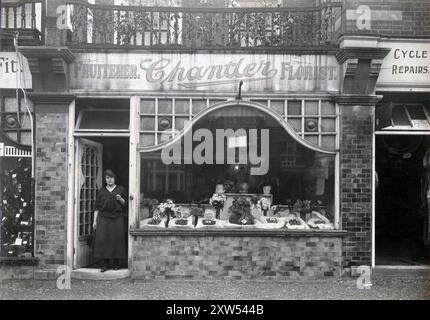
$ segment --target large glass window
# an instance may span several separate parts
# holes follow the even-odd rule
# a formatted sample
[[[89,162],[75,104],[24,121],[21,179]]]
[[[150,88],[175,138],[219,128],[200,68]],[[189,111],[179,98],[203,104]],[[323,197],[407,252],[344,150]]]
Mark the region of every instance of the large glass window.
[[[277,100],[265,101],[266,105],[282,115],[285,120],[297,120],[296,135],[292,136],[279,121],[269,114],[251,106],[226,106],[206,114],[198,121],[194,121],[191,129],[169,144],[165,144],[183,128],[176,127],[179,119],[193,120],[194,99],[190,99],[189,106],[183,99],[178,105],[178,100],[156,101],[143,99],[141,106],[141,124],[148,127],[141,127],[140,204],[139,226],[143,228],[216,228],[295,229],[307,230],[314,229],[333,229],[335,210],[335,153],[319,152],[317,146],[321,146],[327,137],[332,138],[330,146],[335,147],[337,118],[334,105],[322,100]],[[154,145],[164,143],[164,148],[145,151],[145,147]],[[209,100],[198,105],[211,105]],[[158,112],[163,104],[163,113]],[[162,128],[168,133],[164,137]],[[308,145],[302,141],[312,142]],[[168,107],[170,101],[173,107]]]

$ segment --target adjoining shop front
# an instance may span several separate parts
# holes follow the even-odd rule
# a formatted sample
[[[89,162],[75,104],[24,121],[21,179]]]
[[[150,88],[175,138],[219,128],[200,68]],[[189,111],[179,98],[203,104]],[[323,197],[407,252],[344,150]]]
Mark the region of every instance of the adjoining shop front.
[[[48,154],[56,151],[58,158],[58,182],[68,186],[66,196],[55,205],[62,207],[53,214],[60,220],[67,216],[66,231],[59,231],[62,241],[50,240],[51,246],[38,247],[38,238],[44,242],[41,230],[47,230],[37,218],[51,213],[41,207],[42,197],[50,196],[50,182],[36,183],[36,256],[40,259],[39,269],[52,269],[63,261],[75,270],[92,265],[90,248],[87,241],[91,233],[92,201],[101,182],[101,168],[114,167],[129,192],[129,255],[123,266],[136,278],[173,278],[302,279],[338,276],[353,266],[372,264],[372,170],[374,106],[380,98],[374,95],[370,84],[376,83],[378,64],[366,59],[369,55],[380,61],[388,50],[367,49],[366,56],[343,47],[337,54],[251,54],[247,55],[225,54],[74,53],[75,59],[70,66],[68,94],[44,95],[40,93],[31,94],[36,112],[36,147],[40,150],[35,162],[41,164],[35,175],[44,176],[44,163],[52,168]],[[323,210],[333,230],[308,229],[300,230],[250,227],[222,228],[160,228],[144,226],[144,220],[150,218],[145,200],[172,198],[186,211],[202,202],[200,207],[207,209],[208,201],[220,181],[232,180],[236,183],[245,178],[248,182],[246,197],[263,194],[262,188],[270,179],[273,185],[269,200],[292,212],[297,199],[310,200],[314,210]],[[162,148],[185,137],[186,121],[191,121],[194,130],[205,128],[212,132],[217,129],[270,129],[270,164],[267,176],[249,178],[249,162],[242,165],[203,165],[183,164],[163,166],[159,153]],[[53,148],[49,139],[66,139],[69,152]],[[249,143],[249,136],[244,139],[230,141],[233,150]],[[311,218],[302,201],[300,218],[306,223]],[[374,68],[371,73],[357,77],[354,72],[367,66]],[[111,69],[105,66],[122,64],[127,67]],[[171,140],[164,142],[166,131],[171,133]],[[240,96],[238,89],[240,80],[244,81]],[[243,194],[243,190],[233,190],[232,195]],[[48,136],[57,133],[57,138]]]
[[[375,121],[374,138],[375,160],[373,165],[379,182],[374,190],[374,216],[373,265],[379,268],[390,267],[403,268],[429,266],[429,227],[430,223],[429,204],[429,168],[428,164],[430,123],[429,112],[429,60],[428,40],[418,39],[384,39],[379,45],[392,49],[382,63],[376,90],[383,98],[377,105]]]

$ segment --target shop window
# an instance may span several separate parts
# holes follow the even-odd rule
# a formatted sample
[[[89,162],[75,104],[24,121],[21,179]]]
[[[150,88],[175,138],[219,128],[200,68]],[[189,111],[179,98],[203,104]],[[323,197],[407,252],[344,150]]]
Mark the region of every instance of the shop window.
[[[300,229],[304,230],[321,229],[334,229],[335,221],[335,153],[323,153],[311,149],[295,139],[284,129],[276,119],[260,110],[247,106],[235,106],[222,108],[208,113],[193,125],[191,133],[193,137],[204,132],[205,138],[186,141],[189,137],[184,136],[166,149],[147,152],[141,149],[140,158],[140,210],[135,226],[145,228],[189,228],[195,230],[202,228],[240,228],[245,225],[256,230],[279,229]],[[320,134],[320,122],[325,118],[320,115],[321,102],[317,100],[313,104],[318,113],[311,118],[316,128],[311,132],[301,132],[305,139],[315,144],[322,144],[335,149],[335,131],[332,136]],[[268,166],[264,172],[254,173],[258,166],[250,154],[256,154]],[[218,140],[217,129],[231,129],[233,133]],[[150,134],[161,133],[141,133],[145,145]],[[185,153],[185,143],[190,143],[191,153]],[[252,138],[251,130],[257,130],[256,139]],[[336,121],[335,114],[330,114],[329,120]],[[299,119],[291,119],[305,122],[306,116]],[[263,136],[262,129],[267,129],[267,136]],[[326,132],[330,132],[335,127],[330,127]],[[202,151],[203,140],[205,146]]]
[[[27,106],[26,108],[24,97],[19,97],[17,101],[15,96],[0,95],[0,129],[4,135],[5,135],[14,142],[18,144],[30,146],[32,138],[31,133],[31,118],[27,110],[28,106],[30,112],[33,112],[33,107],[31,101],[27,100]]]
[[[17,157],[12,154],[19,152],[15,147],[15,152],[11,152],[4,149],[0,153],[0,165],[1,169],[0,178],[0,244],[0,257],[16,257],[29,258],[33,257],[34,229],[34,209],[31,188],[32,188],[31,177],[31,157]]]
[[[318,147],[333,150],[337,149],[337,123],[338,119],[337,115],[336,106],[332,101],[321,99],[273,99],[249,98],[249,100],[267,108],[282,116],[300,138]],[[191,97],[189,98],[145,98],[141,100],[140,142],[139,144],[141,148],[156,147],[167,139],[161,139],[163,131],[167,131],[171,132],[170,136],[173,137],[179,132],[185,128],[187,121],[192,121],[194,116],[201,113],[205,110],[214,105],[226,101],[225,99],[215,98],[210,98],[204,99]],[[223,111],[223,116],[233,117],[238,118],[242,116],[243,109],[228,108]],[[248,124],[255,120],[251,117],[247,118]],[[245,110],[246,115],[255,111],[252,110]]]

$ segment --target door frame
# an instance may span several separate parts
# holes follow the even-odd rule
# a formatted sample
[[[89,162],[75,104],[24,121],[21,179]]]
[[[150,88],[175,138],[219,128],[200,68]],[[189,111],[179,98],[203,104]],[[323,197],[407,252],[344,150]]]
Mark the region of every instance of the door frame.
[[[375,236],[376,226],[376,189],[375,185],[376,155],[376,136],[403,135],[425,135],[430,136],[430,131],[407,131],[393,130],[387,131],[377,130],[379,131],[374,131],[372,145],[372,170],[373,174],[372,185],[372,217],[371,221],[372,225],[372,255],[371,268],[384,268],[388,267],[394,269],[392,268],[404,269],[406,266],[388,265],[390,266],[380,265],[376,265],[376,240]],[[430,268],[428,265],[414,265],[409,268],[422,268]],[[375,116],[373,120],[373,128],[375,128]]]
[[[75,221],[75,214],[76,192],[75,188],[76,182],[75,172],[76,168],[75,158],[76,152],[76,139],[80,138],[103,137],[121,137],[128,138],[129,142],[129,174],[128,178],[129,200],[129,221],[128,230],[133,226],[136,218],[137,203],[136,202],[136,187],[138,182],[135,178],[137,173],[137,153],[136,148],[139,135],[138,129],[139,111],[139,98],[135,96],[123,97],[128,98],[130,102],[130,119],[129,132],[75,132],[76,101],[77,97],[69,104],[68,139],[68,153],[67,194],[66,205],[67,209],[66,259],[66,264],[70,271],[74,270],[74,257],[75,253],[74,246],[76,234]],[[133,244],[132,237],[128,233],[128,269],[131,270],[132,266],[132,260]],[[104,98],[108,99],[113,97],[107,96],[99,96],[100,100]]]

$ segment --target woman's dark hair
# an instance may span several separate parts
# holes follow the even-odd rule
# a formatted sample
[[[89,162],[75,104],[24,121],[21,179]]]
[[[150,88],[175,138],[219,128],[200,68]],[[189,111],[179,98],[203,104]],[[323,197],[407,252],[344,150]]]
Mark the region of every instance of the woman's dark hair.
[[[116,179],[117,177],[115,173],[111,170],[110,169],[106,169],[104,172],[104,177],[108,176],[112,177]]]

